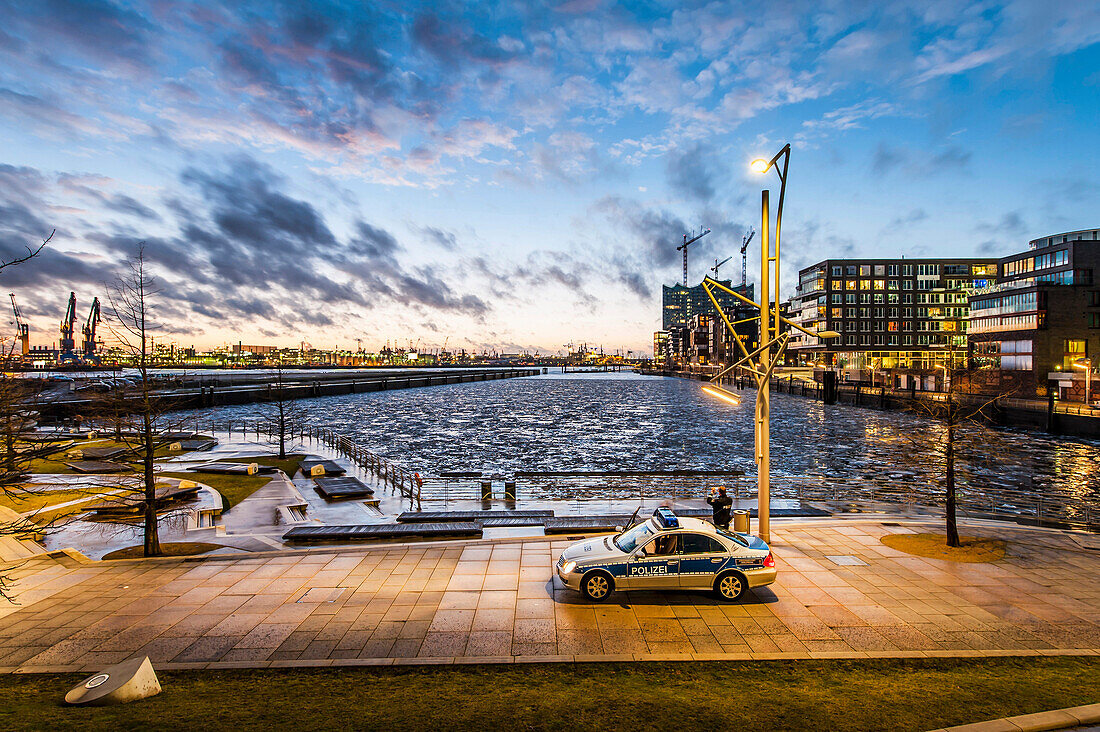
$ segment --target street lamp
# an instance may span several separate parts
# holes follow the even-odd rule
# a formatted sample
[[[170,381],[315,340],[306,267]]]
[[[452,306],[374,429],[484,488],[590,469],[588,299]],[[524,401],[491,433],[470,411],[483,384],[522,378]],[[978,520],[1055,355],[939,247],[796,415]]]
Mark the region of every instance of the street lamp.
[[[825,339],[840,337],[837,331],[811,331],[781,316],[779,312],[780,260],[780,233],[790,148],[789,143],[770,160],[759,159],[750,164],[753,171],[764,174],[773,166],[780,178],[781,186],[776,218],[774,255],[771,249],[770,230],[769,189],[762,190],[761,246],[762,253],[759,301],[754,301],[709,277],[704,278],[703,286],[742,354],[742,358],[713,376],[704,391],[720,398],[726,397],[714,389],[724,375],[740,367],[749,372],[757,383],[757,396],[755,410],[755,457],[758,467],[758,534],[765,541],[770,541],[770,378],[789,341],[789,332],[781,332],[781,323],[813,337]],[[714,295],[714,290],[722,290],[758,310],[759,316],[731,322]],[[735,331],[736,323],[759,321],[760,346],[751,353],[747,350]],[[773,310],[770,289],[774,278],[776,292],[775,305]],[[782,166],[776,165],[782,156]]]
[[[1085,372],[1085,404],[1091,407],[1091,395],[1090,391],[1091,383],[1091,359],[1087,358],[1079,358],[1074,361],[1074,368],[1083,368]]]

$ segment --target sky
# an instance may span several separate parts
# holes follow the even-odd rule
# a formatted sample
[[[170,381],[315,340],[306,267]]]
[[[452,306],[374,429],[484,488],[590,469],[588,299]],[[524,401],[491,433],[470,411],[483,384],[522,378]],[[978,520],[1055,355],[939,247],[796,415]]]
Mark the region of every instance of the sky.
[[[750,172],[749,162],[792,144],[783,231],[783,296],[791,295],[798,269],[825,258],[868,256],[1000,256],[1026,249],[1029,238],[1100,225],[1100,4],[1038,0],[971,2],[601,2],[232,2],[0,0],[0,257],[8,260],[57,230],[48,248],[34,260],[0,271],[0,286],[15,294],[31,325],[31,344],[53,345],[70,290],[77,292],[80,319],[141,246],[160,287],[153,305],[163,341],[202,348],[241,341],[251,344],[378,349],[385,344],[447,349],[558,352],[571,342],[647,354],[660,323],[661,286],[681,280],[679,245],[686,231],[713,230],[690,249],[689,281],[697,285],[717,259],[734,258],[719,272],[739,280],[741,237],[760,222],[760,189],[779,182]],[[759,270],[759,250],[750,246],[750,281]]]

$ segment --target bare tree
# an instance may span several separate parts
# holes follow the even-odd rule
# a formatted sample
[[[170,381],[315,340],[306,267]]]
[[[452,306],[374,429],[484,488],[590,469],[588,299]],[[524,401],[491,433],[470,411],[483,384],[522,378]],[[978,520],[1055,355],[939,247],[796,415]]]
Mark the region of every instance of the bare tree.
[[[33,461],[53,452],[57,447],[43,443],[27,442],[27,434],[36,424],[34,412],[39,384],[23,379],[2,375],[0,379],[0,495],[15,504],[29,497],[27,482]],[[0,520],[0,536],[18,537],[30,532],[35,526],[23,517],[6,521]],[[55,231],[51,232],[36,248],[27,247],[27,255],[0,262],[0,271],[24,263],[38,255],[53,238]],[[12,601],[10,576],[0,573],[0,599]],[[7,355],[9,361],[14,354],[15,341]]]
[[[138,382],[133,388],[116,390],[114,396],[123,403],[108,411],[117,425],[121,413],[131,414],[134,430],[135,448],[140,466],[140,483],[143,507],[143,556],[155,556],[161,553],[158,530],[155,466],[155,452],[163,441],[164,426],[161,422],[169,406],[157,395],[150,377],[152,340],[156,327],[152,312],[152,305],[160,291],[148,270],[144,255],[144,243],[140,243],[136,254],[127,264],[127,268],[107,290],[110,329],[124,350],[128,352],[138,373]]]
[[[285,377],[285,371],[281,361],[276,364],[275,379],[269,386],[269,420],[278,439],[279,449],[278,456],[280,460],[286,459],[286,445],[288,437],[300,426],[304,417],[304,412],[290,395],[290,389]]]
[[[38,439],[31,435],[37,423],[35,410],[43,387],[40,380],[0,375],[0,497],[20,515],[7,519],[0,518],[0,536],[20,538],[38,535],[47,528],[47,522],[38,521],[34,515],[20,510],[20,504],[30,504],[37,493],[29,483],[34,461],[47,457],[60,449],[56,442]],[[0,600],[12,601],[10,576],[0,571]]]
[[[27,253],[26,255],[6,261],[0,261],[0,271],[8,267],[19,265],[37,256],[47,245],[52,239],[57,230],[52,230],[49,236],[44,239],[36,248],[26,247]]]
[[[973,371],[970,367],[952,372],[950,384],[943,392],[919,396],[913,401],[912,411],[943,423],[944,430],[935,439],[910,435],[912,441],[921,443],[920,447],[942,456],[944,470],[946,542],[949,547],[960,547],[960,541],[957,524],[957,460],[968,453],[988,435],[987,425],[995,420],[992,411],[998,399],[1009,396],[1011,392],[975,394],[971,392]]]

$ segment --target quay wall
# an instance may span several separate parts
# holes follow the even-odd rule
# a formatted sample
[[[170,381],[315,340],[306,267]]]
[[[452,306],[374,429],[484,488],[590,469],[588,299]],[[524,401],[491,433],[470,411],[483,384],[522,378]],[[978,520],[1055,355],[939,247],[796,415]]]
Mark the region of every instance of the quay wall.
[[[1058,435],[1089,437],[1100,437],[1100,410],[1093,410],[1078,403],[1050,402],[1004,398],[998,400],[995,408],[989,410],[990,422],[1002,426],[1026,428]],[[917,399],[943,398],[943,393],[841,384],[836,387],[836,403],[883,410],[912,410]],[[773,377],[770,382],[770,391],[822,401],[824,396],[822,384],[790,378]],[[694,372],[647,370],[638,371],[646,375],[664,376],[708,381],[711,375]],[[750,378],[743,377],[722,381],[738,389],[755,389],[755,384]],[[976,395],[968,398],[973,401],[982,398]]]
[[[433,370],[413,373],[392,371],[379,373],[359,372],[342,376],[327,374],[322,378],[309,378],[296,375],[284,381],[285,401],[327,396],[478,382],[532,376],[542,373],[541,368],[515,368],[511,369],[491,369]],[[273,401],[275,387],[273,371],[265,382],[227,386],[217,385],[203,385],[157,391],[157,396],[171,403],[173,409],[203,408]],[[48,418],[64,418],[79,414],[87,416],[95,413],[97,404],[104,400],[95,396],[81,397],[74,396],[51,400],[40,405],[39,413]]]

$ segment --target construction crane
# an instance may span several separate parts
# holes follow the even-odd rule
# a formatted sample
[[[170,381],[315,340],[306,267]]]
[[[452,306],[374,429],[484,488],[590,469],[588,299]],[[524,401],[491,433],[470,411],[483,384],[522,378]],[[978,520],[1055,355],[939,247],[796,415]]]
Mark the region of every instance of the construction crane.
[[[755,229],[750,229],[748,236],[743,236],[743,240],[740,251],[742,258],[742,278],[741,285],[743,292],[747,286],[747,248],[755,233]]]
[[[82,357],[85,362],[98,363],[99,359],[96,353],[96,328],[100,320],[100,303],[98,298],[93,298],[93,300],[88,318],[82,329],[83,340],[82,341]]]
[[[71,292],[65,317],[60,324],[60,341],[59,346],[60,354],[58,359],[62,362],[71,362],[77,360],[77,356],[75,352],[75,340],[74,336],[77,304],[75,292]]]
[[[716,259],[715,262],[715,266],[710,269],[714,274],[714,279],[717,280],[719,279],[719,268],[725,264],[733,258],[731,256],[720,262]]]
[[[23,318],[21,311],[16,302],[15,293],[10,294],[17,330],[17,338],[21,345],[21,352],[23,356],[27,356],[30,350],[29,337],[29,326]]]
[[[688,246],[712,231],[708,228],[702,230],[700,234],[693,236],[689,241],[688,234],[684,234],[684,240],[682,245],[677,247],[677,251],[683,251],[683,283],[686,288],[688,281]]]

